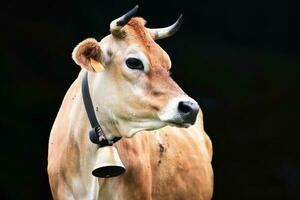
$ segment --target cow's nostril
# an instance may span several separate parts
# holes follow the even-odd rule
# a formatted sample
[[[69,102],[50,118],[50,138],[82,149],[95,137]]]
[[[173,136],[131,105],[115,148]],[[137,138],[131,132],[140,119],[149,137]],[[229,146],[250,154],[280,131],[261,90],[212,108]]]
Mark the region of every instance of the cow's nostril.
[[[182,119],[184,123],[193,124],[194,124],[197,118],[197,115],[199,111],[199,107],[198,104],[191,101],[182,101],[178,103],[178,112],[180,113],[181,119]]]
[[[187,101],[181,101],[180,103],[179,101],[178,107],[178,111],[182,113],[187,114],[190,112],[191,112],[192,108],[191,106],[191,102]]]

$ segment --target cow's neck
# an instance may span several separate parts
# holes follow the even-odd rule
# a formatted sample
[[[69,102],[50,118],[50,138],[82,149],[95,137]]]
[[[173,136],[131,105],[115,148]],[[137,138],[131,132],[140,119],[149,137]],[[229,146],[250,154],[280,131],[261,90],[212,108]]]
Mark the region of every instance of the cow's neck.
[[[88,80],[89,90],[91,98],[92,104],[92,109],[94,112],[97,118],[92,121],[96,121],[99,126],[100,124],[100,126],[104,133],[106,138],[109,140],[115,139],[116,137],[120,137],[121,135],[119,132],[118,123],[115,122],[117,121],[110,120],[114,118],[111,116],[107,117],[108,113],[105,113],[100,101],[100,103],[94,100],[96,99],[95,96],[97,95],[101,95],[101,91],[98,92],[100,93],[95,94],[94,85],[94,80],[96,76],[94,73],[89,73],[88,76]]]

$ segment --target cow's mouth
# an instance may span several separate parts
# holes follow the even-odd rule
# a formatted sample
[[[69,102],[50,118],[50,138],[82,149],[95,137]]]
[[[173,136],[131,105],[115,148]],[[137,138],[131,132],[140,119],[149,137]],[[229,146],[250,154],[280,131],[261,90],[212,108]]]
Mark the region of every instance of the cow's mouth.
[[[166,123],[169,124],[167,125],[174,126],[180,128],[187,128],[191,126],[191,124],[187,123],[183,123],[172,121],[170,121]]]

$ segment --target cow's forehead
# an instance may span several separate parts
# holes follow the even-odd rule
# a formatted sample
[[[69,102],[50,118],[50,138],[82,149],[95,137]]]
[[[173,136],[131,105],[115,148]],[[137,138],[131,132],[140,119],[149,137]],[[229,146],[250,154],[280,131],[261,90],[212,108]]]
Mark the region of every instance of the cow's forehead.
[[[137,17],[131,19],[128,23],[126,27],[126,32],[127,36],[125,37],[129,37],[129,41],[133,43],[137,43],[142,49],[147,57],[148,57],[151,67],[162,67],[168,69],[169,69],[171,64],[170,59],[166,52],[156,43],[155,42],[145,26],[145,20],[141,18]]]

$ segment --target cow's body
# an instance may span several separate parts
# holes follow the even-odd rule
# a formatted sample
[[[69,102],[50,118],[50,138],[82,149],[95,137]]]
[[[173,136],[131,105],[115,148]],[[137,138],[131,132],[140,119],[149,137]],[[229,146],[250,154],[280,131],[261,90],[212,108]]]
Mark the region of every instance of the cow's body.
[[[178,30],[182,16],[170,27],[158,29],[150,29],[145,27],[145,21],[141,18],[132,18],[137,10],[137,6],[123,16],[113,21],[110,26],[111,33],[99,42],[91,38],[82,41],[74,49],[72,55],[75,62],[82,67],[82,71],[69,90],[65,97],[52,129],[49,141],[48,170],[51,189],[54,199],[65,200],[95,200],[99,199],[110,200],[183,200],[188,199],[207,200],[211,199],[213,187],[213,174],[211,165],[212,149],[211,143],[203,128],[203,119],[198,103],[184,92],[170,76],[171,61],[168,54],[154,41],[172,35]],[[97,160],[99,146],[90,142],[89,135],[90,125],[82,98],[81,89],[82,80],[84,72],[88,72],[88,83],[95,115],[100,124],[107,139],[112,141],[114,137],[123,137],[115,145],[126,168],[126,173],[117,177],[106,179],[94,177],[91,173]],[[94,141],[98,142],[96,136]]]
[[[49,144],[49,165],[48,167],[50,182],[54,199],[84,199],[89,200],[93,199],[112,200],[148,200],[153,199],[157,200],[192,199],[199,199],[207,200],[211,198],[213,185],[213,174],[211,165],[212,149],[210,140],[203,128],[203,121],[201,112],[198,116],[196,124],[188,128],[167,127],[154,131],[140,133],[130,139],[122,139],[116,145],[122,159],[127,169],[125,174],[118,177],[107,179],[98,179],[92,176],[91,172],[94,165],[97,146],[89,141],[88,132],[90,127],[83,104],[81,94],[81,86],[82,72],[73,84],[66,95],[57,117],[51,133]]]

